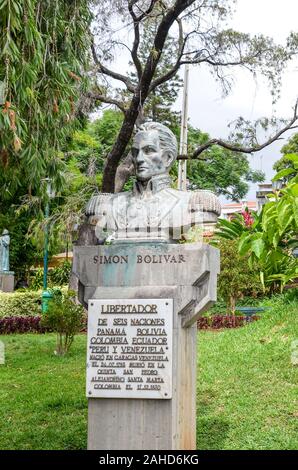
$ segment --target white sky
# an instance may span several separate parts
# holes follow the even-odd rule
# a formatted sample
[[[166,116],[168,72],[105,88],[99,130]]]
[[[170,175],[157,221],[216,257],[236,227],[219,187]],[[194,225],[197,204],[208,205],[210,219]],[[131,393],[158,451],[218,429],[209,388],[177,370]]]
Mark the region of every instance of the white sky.
[[[249,74],[239,71],[235,75],[235,85],[232,93],[227,98],[222,99],[220,90],[207,71],[193,67],[190,73],[190,90],[189,117],[192,125],[210,133],[211,137],[227,137],[228,133],[227,124],[232,121],[240,115],[248,119],[254,119],[264,116],[272,116],[273,110],[269,91],[265,83],[255,83]],[[238,0],[237,9],[231,24],[233,28],[239,31],[254,34],[260,33],[274,37],[275,42],[284,43],[290,31],[298,31],[298,0],[242,0]],[[281,117],[291,117],[292,109],[298,96],[298,61],[291,62],[285,73],[283,81],[282,97],[276,106],[276,116]],[[273,145],[250,158],[252,168],[265,170],[267,181],[273,176],[272,164],[280,157],[280,148],[286,141],[282,141]],[[252,186],[247,199],[255,199],[255,186]],[[292,134],[288,133],[287,137]]]

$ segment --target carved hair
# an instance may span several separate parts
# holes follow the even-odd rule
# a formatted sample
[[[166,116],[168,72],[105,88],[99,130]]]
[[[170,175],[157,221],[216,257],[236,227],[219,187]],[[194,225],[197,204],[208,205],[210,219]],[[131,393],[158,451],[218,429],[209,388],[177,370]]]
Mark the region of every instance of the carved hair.
[[[173,164],[176,159],[178,154],[178,148],[177,141],[176,137],[170,129],[164,125],[160,123],[154,122],[147,122],[138,127],[137,132],[148,131],[154,130],[158,132],[159,135],[160,145],[163,150],[167,150],[172,155],[173,159]]]

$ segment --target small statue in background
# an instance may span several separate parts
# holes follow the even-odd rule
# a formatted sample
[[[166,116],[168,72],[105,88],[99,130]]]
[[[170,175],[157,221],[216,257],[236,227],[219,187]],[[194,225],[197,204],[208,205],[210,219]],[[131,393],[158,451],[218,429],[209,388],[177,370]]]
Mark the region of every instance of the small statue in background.
[[[2,234],[0,237],[0,272],[6,272],[10,270],[9,261],[9,252],[10,238],[8,230],[4,229]]]

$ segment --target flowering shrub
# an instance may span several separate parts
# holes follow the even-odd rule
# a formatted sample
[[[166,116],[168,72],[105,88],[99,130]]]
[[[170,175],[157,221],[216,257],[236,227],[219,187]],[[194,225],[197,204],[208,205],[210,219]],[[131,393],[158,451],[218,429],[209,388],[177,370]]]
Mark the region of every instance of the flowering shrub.
[[[41,326],[41,316],[14,316],[12,317],[6,317],[0,318],[0,334],[26,333],[43,333],[47,330]]]
[[[248,210],[245,210],[241,212],[242,218],[243,216],[245,226],[247,227],[251,227],[253,225],[254,221],[254,220],[251,214]]]
[[[44,333],[52,331],[49,327],[42,325],[41,316],[15,316],[13,317],[0,317],[0,334],[29,333]],[[221,315],[214,315],[210,317],[201,317],[197,322],[197,328],[203,330],[210,329],[235,328],[243,326],[247,323],[247,317],[243,316]],[[82,333],[87,331],[86,319],[84,319],[80,332]],[[255,315],[251,317],[251,321],[257,321],[260,317]]]
[[[231,328],[235,328],[240,327],[246,325],[249,320],[254,321],[258,320],[260,317],[256,315],[251,316],[248,321],[248,317],[244,316],[232,315],[214,315],[210,317],[202,317],[198,319],[197,324],[197,329],[214,329]]]
[[[15,316],[13,317],[6,317],[0,318],[0,334],[12,334],[33,333],[44,333],[53,331],[50,328],[43,325],[41,316]],[[87,330],[86,320],[84,320],[82,325],[81,332],[86,332]]]

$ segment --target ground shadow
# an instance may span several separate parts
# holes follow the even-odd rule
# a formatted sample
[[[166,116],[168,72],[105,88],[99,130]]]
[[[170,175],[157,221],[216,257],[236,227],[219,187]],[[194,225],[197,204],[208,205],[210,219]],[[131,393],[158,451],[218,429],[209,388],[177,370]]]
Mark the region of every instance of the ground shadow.
[[[197,449],[202,450],[220,450],[224,449],[224,443],[227,437],[228,432],[229,428],[229,424],[225,420],[218,418],[206,417],[202,417],[197,420]]]

